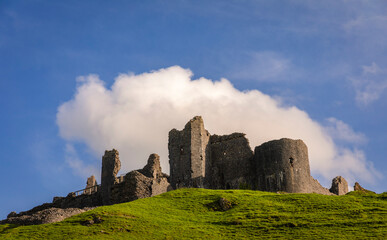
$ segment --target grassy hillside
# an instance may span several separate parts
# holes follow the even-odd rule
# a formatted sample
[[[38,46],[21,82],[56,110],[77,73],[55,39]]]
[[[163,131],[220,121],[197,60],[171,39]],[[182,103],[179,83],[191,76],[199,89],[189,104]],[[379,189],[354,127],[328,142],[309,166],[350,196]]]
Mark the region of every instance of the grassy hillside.
[[[241,238],[298,238],[313,239],[318,238],[331,239],[365,239],[370,238],[387,239],[387,193],[381,194],[370,194],[353,193],[343,196],[328,196],[313,194],[280,194],[246,190],[216,190],[194,189],[181,189],[154,197],[116,205],[100,207],[88,212],[69,218],[62,222],[33,226],[0,225],[0,239],[180,239],[184,238],[213,239],[226,238],[230,239]],[[230,210],[222,211],[219,202],[220,197],[229,200],[232,206]]]

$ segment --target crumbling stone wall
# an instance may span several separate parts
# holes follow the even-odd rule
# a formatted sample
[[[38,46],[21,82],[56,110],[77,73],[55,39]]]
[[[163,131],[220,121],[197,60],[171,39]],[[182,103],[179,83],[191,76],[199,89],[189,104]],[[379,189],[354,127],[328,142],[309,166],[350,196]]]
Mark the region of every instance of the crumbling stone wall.
[[[97,192],[97,182],[94,175],[92,175],[92,176],[88,178],[86,183],[86,187],[83,193],[84,194],[91,194]]]
[[[103,158],[102,183],[104,183],[105,190],[109,187],[107,194],[108,198],[103,201],[103,195],[107,192],[102,190],[96,184],[95,176],[88,177],[86,188],[93,187],[83,191],[82,194],[77,196],[74,192],[69,193],[66,197],[54,197],[52,203],[45,203],[27,211],[18,213],[14,212],[10,213],[6,220],[0,222],[0,223],[40,224],[50,222],[59,221],[67,217],[93,208],[94,207],[109,204],[113,204],[131,201],[141,198],[150,197],[166,192],[171,189],[168,179],[169,176],[163,173],[160,164],[160,157],[156,154],[151,154],[146,165],[143,169],[130,172],[123,177],[123,181],[119,183],[115,177],[120,168],[120,164],[117,150],[113,149],[112,151],[106,151]],[[93,192],[87,191],[91,189]]]
[[[236,133],[222,136],[210,135],[204,127],[203,119],[198,116],[188,122],[183,130],[179,131],[174,129],[169,132],[169,138],[170,178],[171,186],[175,189],[183,187],[201,187],[213,189],[232,189],[245,188],[272,192],[281,191],[296,193],[309,193],[332,194],[328,189],[321,186],[319,182],[311,176],[309,163],[307,145],[301,140],[283,139],[271,141],[256,147],[253,154],[247,139],[243,133]]]
[[[208,164],[207,159],[209,154],[208,150],[208,146],[210,135],[205,129],[202,117],[195,117],[187,123],[182,131],[179,131],[173,128],[169,133],[169,144],[168,144],[170,164],[170,173],[171,175],[170,182],[173,188],[190,187],[204,187],[205,184],[204,179],[206,175],[206,169],[208,169]]]
[[[348,191],[348,184],[346,180],[342,177],[341,176],[337,176],[332,180],[332,184],[330,189],[328,190],[331,192],[337,195],[345,195]]]
[[[243,133],[232,133],[234,134],[224,136],[212,135],[210,139],[210,151],[211,153],[209,162],[211,163],[211,173],[207,178],[209,183],[206,188],[219,189],[230,189],[247,188],[251,188],[252,183],[251,174],[252,176],[251,167],[251,162],[253,157],[253,153],[250,147],[247,139]]]
[[[105,153],[103,157],[102,158],[102,162],[101,183],[101,192],[102,200],[104,205],[110,204],[111,189],[114,184],[116,180],[116,176],[119,171],[121,167],[121,163],[119,159],[119,155],[118,150],[114,149],[110,151],[105,151]]]
[[[99,192],[94,192],[96,193],[88,194],[84,194],[77,196],[76,196],[71,193],[67,195],[69,196],[63,197],[54,197],[53,199],[52,206],[49,207],[62,208],[82,208],[89,207],[102,206],[103,204],[101,196]]]
[[[148,160],[147,164],[143,169],[139,170],[135,170],[130,172],[124,176],[124,180],[120,183],[116,184],[112,187],[110,201],[112,204],[125,202],[132,201],[137,199],[149,197],[157,195],[162,193],[167,192],[170,187],[168,180],[168,176],[162,172],[160,164],[160,157],[156,154],[151,154]]]
[[[311,176],[309,186],[308,184],[308,189],[309,189],[307,193],[314,193],[328,195],[333,195],[333,193],[329,191],[329,189],[322,186],[321,185],[318,181]]]
[[[118,150],[106,151],[102,159],[101,186],[99,189],[94,176],[88,178],[86,188],[96,186],[84,191],[82,195],[78,196],[71,192],[67,197],[54,197],[53,203],[46,203],[28,211],[19,213],[13,212],[8,216],[16,221],[33,221],[48,212],[62,216],[74,213],[79,210],[60,211],[56,209],[85,208],[131,201],[141,198],[154,196],[170,190],[185,187],[200,187],[214,189],[232,189],[245,188],[272,192],[281,191],[293,193],[312,193],[344,195],[348,190],[348,185],[345,179],[340,176],[333,179],[332,186],[330,190],[321,186],[319,182],[311,176],[310,171],[307,146],[302,140],[283,139],[271,141],[256,147],[253,154],[248,141],[244,133],[235,133],[223,136],[211,135],[204,127],[203,119],[198,116],[190,120],[181,131],[173,129],[169,132],[169,140],[168,145],[170,164],[170,177],[162,172],[158,154],[151,154],[146,165],[143,169],[132,171],[120,178],[115,178],[121,166]],[[367,191],[356,182],[354,190]]]

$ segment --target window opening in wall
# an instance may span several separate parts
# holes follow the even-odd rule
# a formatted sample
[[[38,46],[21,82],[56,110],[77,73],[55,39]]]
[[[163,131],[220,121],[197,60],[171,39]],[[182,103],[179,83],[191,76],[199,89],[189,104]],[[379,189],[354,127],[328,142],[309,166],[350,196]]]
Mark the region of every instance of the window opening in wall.
[[[291,156],[289,159],[290,166],[291,165],[293,167],[294,160]]]

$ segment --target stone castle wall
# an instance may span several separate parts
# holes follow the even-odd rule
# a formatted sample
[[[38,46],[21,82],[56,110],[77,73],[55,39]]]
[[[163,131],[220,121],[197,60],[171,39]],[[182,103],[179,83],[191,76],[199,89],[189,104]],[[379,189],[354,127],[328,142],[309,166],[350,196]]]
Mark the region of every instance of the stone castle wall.
[[[207,188],[216,189],[237,189],[243,186],[251,185],[251,178],[252,174],[251,169],[251,162],[253,157],[253,153],[249,145],[248,140],[243,133],[233,133],[233,134],[224,136],[212,135],[210,139],[210,143],[209,147],[211,155],[208,161],[211,167]]]
[[[119,155],[118,150],[114,149],[110,151],[105,151],[105,153],[102,159],[101,183],[101,194],[102,200],[104,205],[110,204],[110,198],[112,186],[115,184],[116,180],[116,176],[118,173],[121,167],[121,163],[119,159]]]
[[[345,179],[340,176],[333,178],[331,189],[324,188],[311,176],[308,155],[308,148],[302,140],[283,139],[271,141],[258,146],[252,152],[248,140],[243,133],[236,133],[222,136],[212,135],[205,129],[203,120],[199,115],[190,120],[181,131],[173,129],[169,132],[168,148],[169,152],[170,176],[162,173],[159,155],[151,154],[145,167],[141,169],[132,171],[121,177],[116,177],[121,167],[118,151],[114,149],[110,151],[106,151],[102,159],[101,186],[98,188],[94,175],[87,180],[87,187],[79,197],[75,193],[71,193],[66,197],[55,197],[52,203],[47,203],[36,207],[28,211],[17,214],[12,212],[8,219],[21,220],[28,215],[33,215],[46,209],[58,209],[85,208],[131,201],[141,198],[150,197],[175,189],[186,187],[190,187],[214,189],[249,189],[274,192],[281,191],[292,193],[313,193],[342,195],[348,193],[348,185]]]
[[[169,142],[168,146],[170,163],[170,182],[173,188],[190,187],[203,187],[207,184],[204,181],[209,168],[207,160],[209,154],[207,146],[210,138],[209,133],[204,128],[202,117],[195,117],[186,124],[184,129],[180,131],[174,129],[169,132]]]
[[[280,139],[281,140],[276,140],[265,143],[255,148],[254,160],[256,176],[255,188],[265,191],[278,191],[303,193],[310,192],[309,186],[311,178],[307,147],[302,140]]]
[[[234,189],[245,188],[257,190],[274,192],[281,191],[292,193],[309,193],[332,194],[328,189],[323,187],[311,176],[309,163],[307,145],[301,140],[283,139],[271,141],[256,147],[253,154],[248,141],[244,133],[236,133],[222,136],[210,135],[204,127],[203,119],[198,116],[188,122],[184,129],[180,131],[174,129],[170,131],[169,136],[170,181],[173,188],[190,187],[202,187],[212,189]],[[334,190],[335,194],[347,192],[348,188],[342,192]],[[346,189],[341,184],[340,189]]]
[[[156,154],[151,154],[148,160],[147,164],[143,169],[139,170],[135,170],[130,172],[124,176],[124,180],[120,183],[116,184],[112,187],[110,199],[110,203],[119,203],[131,201],[142,198],[150,197],[166,192],[170,189],[170,185],[168,181],[168,176],[162,172],[160,164],[160,157]]]

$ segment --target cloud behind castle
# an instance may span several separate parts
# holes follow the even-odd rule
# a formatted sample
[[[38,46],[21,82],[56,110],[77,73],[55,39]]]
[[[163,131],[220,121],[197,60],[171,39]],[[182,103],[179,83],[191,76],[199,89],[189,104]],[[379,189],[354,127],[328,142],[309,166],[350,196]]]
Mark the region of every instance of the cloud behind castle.
[[[237,89],[226,79],[215,81],[204,78],[192,79],[193,73],[188,69],[175,66],[141,74],[119,74],[111,88],[106,87],[96,74],[78,78],[78,85],[74,97],[61,105],[58,109],[57,120],[61,136],[70,144],[77,142],[85,143],[96,156],[96,167],[101,163],[99,157],[105,149],[119,148],[124,172],[142,167],[150,153],[154,152],[160,155],[163,169],[168,170],[168,151],[167,142],[168,131],[175,127],[182,129],[187,119],[199,114],[206,119],[206,127],[211,134],[228,134],[234,132],[245,132],[253,147],[270,140],[284,138],[303,139],[309,148],[309,156],[312,173],[325,183],[329,182],[332,177],[341,174],[353,183],[354,179],[371,183],[381,175],[372,167],[372,162],[366,160],[365,154],[357,145],[351,146],[351,140],[343,145],[334,134],[340,133],[341,139],[347,138],[341,134],[348,134],[359,138],[364,136],[354,131],[347,125],[339,120],[327,127],[310,118],[308,114],[294,106],[288,107],[276,99],[257,90],[241,91]],[[83,166],[88,165],[81,162],[72,166]],[[328,123],[332,123],[332,117]]]

